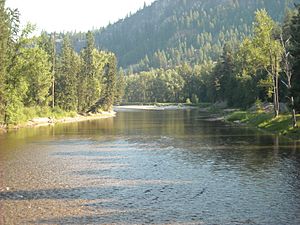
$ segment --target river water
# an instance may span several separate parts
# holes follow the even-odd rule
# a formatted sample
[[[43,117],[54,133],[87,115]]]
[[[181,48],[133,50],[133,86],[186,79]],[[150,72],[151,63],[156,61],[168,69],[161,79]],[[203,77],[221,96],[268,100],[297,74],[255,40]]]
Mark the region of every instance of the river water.
[[[209,224],[264,224],[277,225],[286,224],[300,225],[300,144],[248,128],[235,126],[212,120],[209,115],[193,110],[153,111],[132,111],[119,111],[117,117],[101,120],[25,129],[0,135],[0,224]]]

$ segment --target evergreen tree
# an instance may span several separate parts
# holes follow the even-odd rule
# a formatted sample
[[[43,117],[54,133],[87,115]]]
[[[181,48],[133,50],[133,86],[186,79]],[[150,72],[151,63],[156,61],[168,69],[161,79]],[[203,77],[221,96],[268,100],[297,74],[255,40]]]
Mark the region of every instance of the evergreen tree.
[[[291,31],[291,53],[293,57],[293,63],[292,74],[293,72],[292,81],[292,95],[295,96],[295,105],[297,112],[300,112],[300,4],[296,5],[296,15],[292,18]]]
[[[79,84],[78,95],[79,99],[79,103],[78,107],[79,111],[85,111],[89,109],[98,99],[100,90],[99,89],[100,87],[99,82],[100,82],[97,78],[95,72],[93,57],[93,52],[95,48],[94,40],[93,36],[91,32],[88,32],[86,36],[87,40],[87,44],[85,49],[81,52],[81,56],[83,59],[83,64],[81,72],[78,80]]]
[[[102,98],[103,98],[102,102],[101,107],[104,111],[108,111],[111,110],[114,103],[115,91],[117,68],[117,64],[115,55],[111,54],[109,58],[108,62],[105,66],[104,81],[103,86],[104,84],[104,88],[102,92]]]
[[[233,49],[230,43],[226,43],[223,49],[223,53],[221,57],[222,68],[224,76],[222,77],[221,82],[224,96],[227,101],[229,106],[231,106],[235,105],[234,98],[234,96],[239,93],[235,93],[236,83],[234,71],[234,54]]]
[[[115,97],[114,102],[118,104],[119,103],[121,102],[124,95],[125,87],[125,77],[124,72],[122,68],[120,68],[118,75],[117,73],[116,84]]]
[[[62,52],[60,58],[60,65],[58,69],[58,75],[56,81],[56,101],[58,106],[63,109],[67,111],[76,111],[78,104],[77,86],[78,82],[77,80],[81,67],[81,60],[77,53],[73,50],[68,36],[66,36],[63,41]]]
[[[51,65],[48,60],[48,56],[46,52],[37,46],[32,43],[32,47],[23,47],[20,51],[21,54],[17,57],[15,66],[14,66],[12,72],[16,78],[19,76],[27,82],[27,91],[23,101],[24,106],[37,106],[41,107],[48,106],[49,100],[49,90],[51,86],[51,80],[52,76],[51,72]]]

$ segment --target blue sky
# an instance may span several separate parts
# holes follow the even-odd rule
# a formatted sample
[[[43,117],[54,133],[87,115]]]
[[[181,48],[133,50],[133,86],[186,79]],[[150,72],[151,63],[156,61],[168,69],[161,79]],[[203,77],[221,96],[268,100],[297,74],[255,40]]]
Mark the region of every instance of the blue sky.
[[[30,22],[37,25],[38,31],[45,30],[49,32],[58,31],[85,31],[105,26],[110,22],[115,22],[119,19],[124,17],[131,12],[135,12],[144,5],[144,1],[148,5],[155,1],[153,0],[6,0],[6,7],[18,8],[21,14],[21,20],[23,25],[28,22]]]

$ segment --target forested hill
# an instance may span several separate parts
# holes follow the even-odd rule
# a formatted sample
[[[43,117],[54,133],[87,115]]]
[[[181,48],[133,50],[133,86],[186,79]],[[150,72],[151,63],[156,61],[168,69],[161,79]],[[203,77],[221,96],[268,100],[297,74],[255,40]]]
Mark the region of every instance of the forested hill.
[[[216,60],[222,51],[222,47],[225,42],[241,40],[247,35],[251,34],[251,30],[255,10],[265,8],[275,21],[280,21],[283,19],[286,7],[300,0],[209,0],[158,0],[149,6],[144,6],[144,8],[120,21],[105,28],[93,31],[95,38],[96,45],[100,48],[114,52],[118,56],[119,66],[127,68],[132,64],[135,71],[147,70],[151,67],[158,68],[165,68],[175,66],[180,64],[184,61],[188,61],[192,64],[198,64],[210,59]],[[74,44],[78,51],[84,45],[84,34],[76,32],[73,36]]]

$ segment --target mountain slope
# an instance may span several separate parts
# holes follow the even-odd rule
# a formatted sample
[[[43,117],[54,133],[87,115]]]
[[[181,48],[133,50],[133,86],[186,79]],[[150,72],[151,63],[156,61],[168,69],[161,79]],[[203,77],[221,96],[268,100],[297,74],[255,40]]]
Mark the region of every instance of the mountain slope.
[[[116,53],[121,67],[128,68],[130,65],[135,71],[146,70],[152,67],[156,68],[161,67],[165,68],[178,65],[184,61],[191,63],[201,63],[207,60],[216,60],[220,53],[225,42],[230,41],[235,42],[240,40],[247,35],[251,34],[252,23],[254,16],[254,12],[258,9],[265,8],[274,20],[279,21],[283,19],[285,11],[288,5],[293,3],[289,0],[179,0],[158,0],[150,6],[145,7],[133,15],[129,16],[122,20],[103,29],[94,30],[95,42],[98,47]],[[84,43],[80,34],[74,34],[73,38],[76,48],[80,49]],[[300,0],[293,0],[299,4]]]

